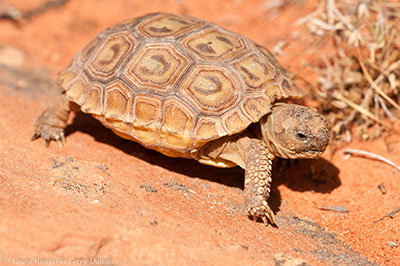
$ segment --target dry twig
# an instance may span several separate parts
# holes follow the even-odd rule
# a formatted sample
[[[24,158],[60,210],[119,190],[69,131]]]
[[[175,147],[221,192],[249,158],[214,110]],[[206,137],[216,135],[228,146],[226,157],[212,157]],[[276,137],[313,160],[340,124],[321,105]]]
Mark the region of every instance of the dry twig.
[[[341,213],[349,213],[349,211],[346,207],[340,206],[321,206],[317,205],[314,201],[314,206],[318,209],[327,211],[331,211]]]
[[[400,211],[400,207],[398,208],[397,208],[393,211],[388,214],[387,214],[380,218],[374,221],[374,223],[376,223],[382,220],[387,217],[393,218],[396,213]]]
[[[370,152],[362,150],[345,148],[347,149],[345,149],[342,150],[343,153],[353,155],[357,155],[380,161],[385,163],[393,167],[398,170],[400,170],[400,166],[396,165],[395,163],[384,157],[380,155]]]

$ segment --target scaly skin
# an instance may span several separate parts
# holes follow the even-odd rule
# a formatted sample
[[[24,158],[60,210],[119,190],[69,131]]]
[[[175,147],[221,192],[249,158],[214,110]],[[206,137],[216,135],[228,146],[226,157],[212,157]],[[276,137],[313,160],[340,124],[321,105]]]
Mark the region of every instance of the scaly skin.
[[[65,138],[64,131],[67,125],[67,121],[69,116],[71,112],[77,109],[76,104],[73,103],[67,100],[65,96],[63,95],[60,100],[55,103],[55,104],[44,111],[37,119],[34,125],[34,134],[30,140],[35,140],[41,137],[45,140],[47,146],[49,146],[51,140],[56,140],[61,148],[65,142]]]
[[[269,152],[266,146],[258,139],[244,138],[240,138],[237,142],[245,158],[246,165],[245,176],[245,190],[244,188],[245,203],[249,214],[256,221],[259,216],[265,224],[268,224],[268,219],[271,224],[274,224],[274,215],[267,202],[270,194],[271,171],[272,167],[272,159],[273,157]]]

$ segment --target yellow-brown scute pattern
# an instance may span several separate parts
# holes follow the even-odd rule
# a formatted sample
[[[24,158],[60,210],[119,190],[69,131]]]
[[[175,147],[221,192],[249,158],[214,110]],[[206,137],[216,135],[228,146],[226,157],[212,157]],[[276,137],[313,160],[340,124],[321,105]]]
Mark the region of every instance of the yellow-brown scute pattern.
[[[108,127],[112,129],[121,136],[135,140],[146,146],[171,156],[183,156],[190,157],[190,152],[210,141],[245,130],[250,123],[256,122],[271,110],[271,104],[281,98],[302,96],[301,92],[294,86],[283,69],[268,50],[239,35],[202,20],[186,16],[163,13],[158,13],[125,21],[110,28],[97,35],[75,58],[71,65],[59,74],[58,84],[64,88],[69,99],[79,104],[84,112],[92,114]]]

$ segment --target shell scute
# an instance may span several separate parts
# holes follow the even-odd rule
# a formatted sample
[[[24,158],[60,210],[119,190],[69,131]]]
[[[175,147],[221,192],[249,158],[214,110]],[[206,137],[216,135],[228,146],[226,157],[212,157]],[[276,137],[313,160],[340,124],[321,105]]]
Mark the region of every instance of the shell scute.
[[[133,123],[134,130],[132,130],[131,135],[142,142],[148,145],[157,145],[159,139],[162,114],[161,115],[162,107],[162,99],[153,96],[147,95],[137,95],[135,98],[135,102],[133,106]]]
[[[113,82],[109,84],[105,87],[105,111],[104,116],[109,119],[127,122],[129,119],[129,110],[128,106],[130,106],[133,98],[134,98],[134,93],[132,89],[128,87],[123,83],[117,80],[118,81]]]
[[[135,101],[133,109],[133,123],[135,127],[143,127],[150,128],[155,131],[160,125],[161,118],[162,102],[161,98],[148,95],[138,95],[135,97]]]
[[[226,32],[221,29],[217,29],[212,27],[204,32],[202,30],[198,33],[194,33],[188,36],[182,40],[182,45],[201,59],[208,60],[216,60],[220,61],[238,54],[241,52],[243,52],[246,47],[244,40],[236,34]]]
[[[74,100],[78,105],[82,105],[85,101],[87,96],[87,91],[88,93],[87,87],[89,83],[85,76],[81,75],[79,75],[76,79],[71,82],[66,90],[66,94],[69,98]]]
[[[229,132],[229,136],[230,135],[243,131],[243,129],[248,127],[247,126],[252,122],[250,120],[246,118],[246,116],[242,114],[241,110],[233,110],[233,111],[225,113],[222,117],[222,123],[225,128],[226,132]]]
[[[112,80],[117,75],[118,71],[122,66],[125,60],[133,49],[139,44],[134,39],[129,33],[125,32],[120,32],[118,33],[112,34],[105,39],[101,46],[87,63],[87,69],[93,78],[98,79],[102,81]]]
[[[103,113],[103,89],[101,85],[97,84],[92,84],[90,87],[87,97],[81,107],[82,111],[93,114],[100,115]]]
[[[234,107],[239,97],[243,92],[234,77],[227,72],[222,68],[215,67],[211,69],[206,66],[197,66],[185,80],[178,93],[181,97],[191,102],[193,106],[196,106],[199,112],[211,114],[217,114],[223,110],[227,110],[230,108]]]
[[[207,117],[201,117],[199,120],[196,125],[195,134],[195,141],[194,145],[195,147],[199,147],[208,142],[212,140],[217,139],[223,136],[227,135],[227,133],[222,127],[221,123],[220,118],[216,117],[209,117],[205,116]]]
[[[176,98],[170,98],[165,101],[164,105],[163,114],[163,119],[161,127],[161,143],[168,147],[179,149],[188,149],[192,147],[193,138],[192,133],[195,121],[197,115],[191,109],[187,104]]]
[[[143,21],[137,28],[140,33],[147,37],[159,38],[168,37],[178,37],[193,28],[198,27],[204,23],[201,21],[190,17],[173,15],[174,14],[159,13]]]
[[[233,63],[233,66],[240,75],[249,90],[258,90],[263,88],[267,84],[274,82],[274,78],[276,74],[276,72],[274,68],[264,60],[260,60],[259,56],[252,54],[241,58],[237,61]]]
[[[270,112],[271,110],[271,99],[266,97],[260,96],[256,97],[246,97],[246,98],[243,102],[242,106],[244,111],[251,119],[253,123],[258,122],[265,114]]]
[[[169,44],[150,44],[141,48],[141,49],[128,63],[123,72],[122,77],[129,82],[135,84],[139,87],[153,91],[157,93],[165,94],[174,90],[177,83],[184,74],[186,69],[192,64],[191,60],[175,49]]]

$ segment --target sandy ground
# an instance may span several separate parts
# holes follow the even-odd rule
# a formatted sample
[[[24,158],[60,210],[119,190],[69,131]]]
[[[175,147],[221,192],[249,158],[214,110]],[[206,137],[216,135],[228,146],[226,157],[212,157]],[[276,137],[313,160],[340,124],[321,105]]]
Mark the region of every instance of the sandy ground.
[[[46,148],[43,141],[30,142],[33,121],[57,96],[58,90],[54,84],[56,73],[68,65],[75,54],[99,32],[109,26],[122,20],[157,11],[168,11],[200,17],[239,33],[270,49],[293,35],[293,22],[310,12],[316,1],[308,1],[304,7],[290,5],[273,17],[266,7],[268,1],[240,0],[208,2],[195,0],[189,1],[70,0],[65,5],[45,12],[19,24],[6,20],[0,20],[0,256],[2,265],[24,264],[49,265],[69,264],[74,265],[94,264],[109,265],[400,265],[400,213],[374,223],[374,221],[400,207],[400,174],[388,165],[362,158],[346,158],[340,150],[332,155],[330,147],[319,161],[280,161],[274,166],[271,205],[277,217],[277,228],[254,222],[247,218],[243,208],[243,171],[239,169],[218,169],[202,165],[192,160],[169,158],[117,137],[90,116],[79,113],[71,119],[67,134],[67,144],[63,149],[54,144]],[[387,134],[374,142],[352,142],[348,147],[372,151],[400,164],[400,137],[395,134]],[[313,75],[301,67],[304,60],[314,60],[313,56],[302,54],[306,42],[292,43],[286,54],[277,57],[285,67],[310,79]],[[45,1],[23,0],[9,0],[8,3],[24,10],[28,10]],[[322,210],[318,206],[343,206],[350,212],[344,213]],[[378,185],[383,185],[387,191],[383,194]]]

